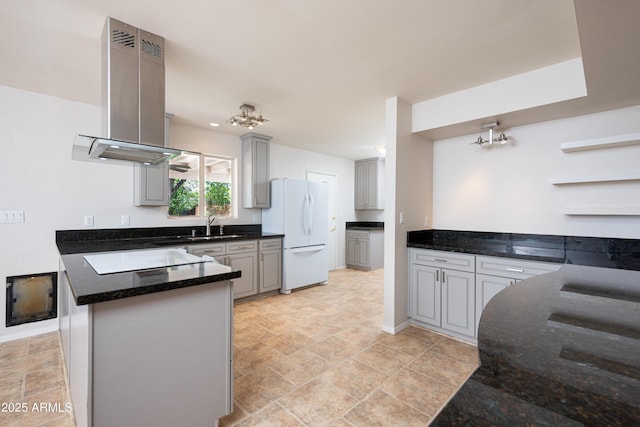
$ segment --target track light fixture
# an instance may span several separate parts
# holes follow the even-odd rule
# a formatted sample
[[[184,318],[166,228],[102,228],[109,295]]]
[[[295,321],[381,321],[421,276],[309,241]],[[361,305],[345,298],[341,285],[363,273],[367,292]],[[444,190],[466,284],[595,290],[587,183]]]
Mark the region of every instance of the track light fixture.
[[[486,144],[493,145],[494,143],[501,144],[505,144],[510,141],[510,136],[506,136],[504,132],[501,132],[497,138],[494,138],[494,129],[501,127],[498,121],[484,124],[481,127],[482,130],[489,129],[489,138],[485,140],[481,135],[471,144],[481,145]]]
[[[268,121],[267,119],[263,118],[261,112],[257,117],[254,113],[256,108],[252,105],[244,104],[239,107],[241,111],[241,113],[234,115],[226,121],[234,126],[243,126],[252,129]]]

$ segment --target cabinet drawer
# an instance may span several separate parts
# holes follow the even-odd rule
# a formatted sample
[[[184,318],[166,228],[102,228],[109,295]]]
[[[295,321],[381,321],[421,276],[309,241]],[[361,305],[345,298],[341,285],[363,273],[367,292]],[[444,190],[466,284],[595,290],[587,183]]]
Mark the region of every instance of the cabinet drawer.
[[[275,238],[277,239],[271,238],[273,239],[265,239],[259,240],[259,248],[262,252],[262,250],[279,249],[282,247],[281,239],[279,238]]]
[[[356,230],[347,230],[346,232],[346,236],[347,238],[360,239],[368,239],[369,237],[369,233],[368,231]]]
[[[479,256],[476,259],[476,272],[482,274],[520,279],[525,279],[534,276],[558,270],[562,264],[539,262],[531,261],[507,258]]]
[[[442,251],[438,251],[422,249],[411,248],[410,255],[410,263],[433,266],[452,269],[462,271],[475,272],[475,256]]]
[[[226,254],[225,253],[226,248],[224,243],[220,243],[216,244],[210,244],[192,245],[188,247],[188,253],[198,256],[208,255],[213,257]]]
[[[251,240],[247,241],[227,242],[226,245],[226,254],[242,253],[247,252],[253,252],[257,251],[258,245],[258,240]]]

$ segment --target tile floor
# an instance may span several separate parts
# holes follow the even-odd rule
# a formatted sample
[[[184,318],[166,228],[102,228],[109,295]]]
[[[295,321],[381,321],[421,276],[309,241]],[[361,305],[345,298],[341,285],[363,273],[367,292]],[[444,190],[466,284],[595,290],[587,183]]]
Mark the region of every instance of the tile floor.
[[[12,341],[0,344],[0,426],[7,427],[70,427],[74,425],[70,406],[64,407],[69,401],[64,379],[62,357],[58,332],[52,332],[34,337]]]
[[[311,287],[288,295],[279,295],[235,305],[234,363],[235,407],[234,413],[222,419],[220,426],[292,426],[315,425],[338,426],[426,426],[477,367],[478,363],[477,347],[416,327],[410,327],[395,336],[381,331],[383,307],[383,270],[364,272],[353,270],[339,270],[330,273],[328,285]]]
[[[235,412],[219,421],[221,426],[294,426],[315,425],[338,426],[426,426],[478,365],[477,347],[412,326],[395,335],[381,333],[383,296],[383,270],[364,272],[353,270],[339,270],[330,273],[328,285],[311,287],[285,295],[278,295],[237,304],[235,308],[234,373]],[[62,357],[57,332],[0,344],[0,426],[59,427],[73,426],[73,414],[65,411],[65,403],[69,401],[63,377]],[[16,407],[10,408],[10,403],[26,404],[26,412],[15,412]]]

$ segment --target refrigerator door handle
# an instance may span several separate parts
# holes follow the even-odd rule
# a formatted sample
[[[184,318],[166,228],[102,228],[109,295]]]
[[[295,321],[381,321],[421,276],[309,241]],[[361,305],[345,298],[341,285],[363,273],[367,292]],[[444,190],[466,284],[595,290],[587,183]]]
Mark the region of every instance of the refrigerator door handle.
[[[309,207],[310,205],[309,214],[309,222],[308,220],[309,226],[309,235],[311,235],[313,230],[313,216],[315,208],[313,198],[311,194],[309,194]]]
[[[308,236],[308,219],[309,205],[308,194],[304,194],[303,210],[302,215],[304,234]]]
[[[293,253],[312,252],[324,250],[325,246],[326,245],[313,245],[315,246],[310,246],[294,248],[289,249],[290,252]]]

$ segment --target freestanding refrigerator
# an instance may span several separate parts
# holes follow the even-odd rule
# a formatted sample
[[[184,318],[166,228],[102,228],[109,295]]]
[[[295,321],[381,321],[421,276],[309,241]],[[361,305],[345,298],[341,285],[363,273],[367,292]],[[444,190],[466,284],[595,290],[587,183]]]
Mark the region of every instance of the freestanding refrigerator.
[[[262,231],[266,232],[284,234],[283,243],[283,285],[280,292],[287,294],[293,289],[317,283],[328,281],[328,188],[326,183],[287,179],[276,179],[271,181],[271,207],[262,211]]]

